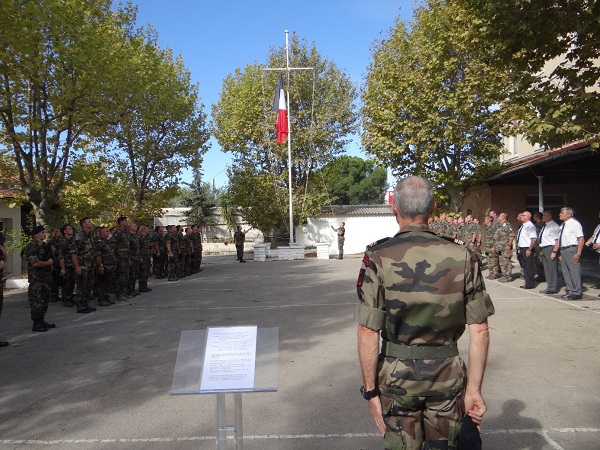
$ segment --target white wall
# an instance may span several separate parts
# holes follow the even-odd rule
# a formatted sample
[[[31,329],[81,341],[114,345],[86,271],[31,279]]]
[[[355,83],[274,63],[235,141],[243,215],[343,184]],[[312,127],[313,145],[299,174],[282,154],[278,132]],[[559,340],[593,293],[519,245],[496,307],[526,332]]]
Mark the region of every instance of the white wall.
[[[2,227],[5,237],[14,230],[19,236],[21,232],[21,208],[19,207],[10,208],[4,201],[0,201],[0,222],[2,222]],[[5,277],[21,277],[21,262],[20,251],[17,250],[8,255],[5,271]]]
[[[391,237],[397,233],[399,228],[394,216],[391,214],[387,216],[332,216],[316,218],[309,218],[306,224],[296,228],[296,236],[297,244],[307,246],[319,243],[330,243],[329,255],[337,255],[337,234],[330,226],[337,228],[341,222],[345,222],[345,235],[344,254],[359,254],[365,251],[366,246],[384,237]]]

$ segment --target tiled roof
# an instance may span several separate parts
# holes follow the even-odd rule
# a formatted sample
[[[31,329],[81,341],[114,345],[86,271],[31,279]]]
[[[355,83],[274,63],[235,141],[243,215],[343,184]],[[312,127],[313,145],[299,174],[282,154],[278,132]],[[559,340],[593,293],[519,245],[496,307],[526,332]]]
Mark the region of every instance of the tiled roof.
[[[379,204],[377,205],[326,205],[321,207],[321,214],[324,216],[342,215],[347,216],[370,216],[393,215],[392,208],[390,204]]]

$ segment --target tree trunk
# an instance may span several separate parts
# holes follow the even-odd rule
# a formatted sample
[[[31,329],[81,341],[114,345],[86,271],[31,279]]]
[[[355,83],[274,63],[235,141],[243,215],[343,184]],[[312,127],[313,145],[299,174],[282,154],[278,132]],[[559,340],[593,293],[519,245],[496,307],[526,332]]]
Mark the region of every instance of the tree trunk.
[[[446,190],[449,196],[449,200],[448,209],[452,212],[456,212],[454,213],[460,212],[463,203],[464,197],[464,190],[462,187],[454,186],[447,186]]]

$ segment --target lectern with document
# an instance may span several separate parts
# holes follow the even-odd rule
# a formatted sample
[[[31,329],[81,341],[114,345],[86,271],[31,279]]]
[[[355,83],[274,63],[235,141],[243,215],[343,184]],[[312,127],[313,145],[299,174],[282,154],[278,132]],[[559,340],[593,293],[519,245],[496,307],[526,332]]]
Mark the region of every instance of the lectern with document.
[[[259,328],[255,326],[242,326],[238,327],[210,327],[206,330],[198,330],[182,331],[172,385],[171,394],[217,394],[217,449],[223,450],[227,449],[227,432],[233,432],[236,449],[241,450],[243,446],[242,403],[242,393],[261,392],[277,392],[278,328]],[[234,426],[226,425],[225,397],[228,393],[234,396]]]

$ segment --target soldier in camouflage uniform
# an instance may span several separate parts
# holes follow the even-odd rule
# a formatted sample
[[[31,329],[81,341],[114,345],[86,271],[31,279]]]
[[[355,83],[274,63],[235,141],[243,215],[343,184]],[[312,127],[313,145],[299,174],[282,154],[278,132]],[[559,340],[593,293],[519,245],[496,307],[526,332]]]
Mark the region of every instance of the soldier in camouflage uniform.
[[[202,271],[201,267],[203,246],[202,245],[202,236],[198,225],[192,225],[192,234],[194,245],[193,268],[193,273],[198,273]]]
[[[237,256],[237,260],[241,263],[247,262],[243,259],[244,248],[245,236],[250,229],[242,231],[242,227],[238,225],[236,231],[233,236],[233,239],[235,244]]]
[[[139,291],[136,291],[135,286],[138,281],[141,261],[140,246],[138,238],[138,226],[133,222],[128,223],[129,243],[129,252],[130,262],[128,284],[127,294],[132,297],[139,295]]]
[[[69,250],[73,239],[73,228],[68,224],[64,224],[61,230],[63,237],[58,250],[58,255],[60,270],[60,275],[62,279],[61,284],[61,293],[63,306],[68,307],[72,307],[75,305],[74,294],[76,279],[72,258]]]
[[[177,231],[174,225],[169,225],[167,228],[167,233],[165,237],[165,242],[168,260],[168,281],[178,281],[177,270],[178,259],[179,251],[179,247],[178,240],[176,235]]]
[[[28,289],[28,297],[31,313],[31,318],[33,322],[32,331],[37,332],[45,332],[51,328],[55,328],[55,324],[49,323],[45,321],[45,316],[47,312],[50,297],[52,278],[52,272],[53,260],[51,257],[51,249],[50,245],[44,242],[46,238],[46,233],[43,226],[35,226],[32,231],[33,241],[26,247],[24,251],[30,269],[30,283]]]
[[[60,301],[59,293],[62,286],[62,278],[60,275],[61,270],[59,260],[59,250],[62,239],[62,235],[60,229],[52,229],[52,237],[49,243],[51,246],[51,258],[53,259],[52,274],[51,293],[50,298],[50,302],[54,303]]]
[[[126,217],[120,217],[116,220],[118,225],[110,239],[110,244],[115,250],[115,255],[117,260],[116,281],[116,297],[117,301],[125,301],[132,298],[128,294],[129,282],[130,260],[130,247],[128,227],[129,223]]]
[[[82,218],[80,222],[81,229],[70,243],[69,251],[73,264],[76,277],[76,287],[75,302],[78,313],[86,314],[97,310],[90,306],[91,297],[95,276],[95,262],[94,258],[96,253],[93,234],[94,226],[89,218]]]
[[[488,254],[488,269],[489,273],[487,279],[496,279],[501,277],[499,265],[499,256],[497,252],[493,252],[490,250]],[[498,226],[499,225],[496,212],[492,210],[489,215],[492,219],[491,223],[488,227],[486,231],[486,249],[487,247],[488,235],[491,236],[489,241],[493,243],[493,237]]]
[[[472,223],[475,239],[473,246],[473,250],[481,263],[482,258],[481,249],[482,240],[483,236],[482,229],[479,223],[479,219],[473,218]]]
[[[495,231],[493,239],[494,241],[494,245],[490,251],[497,253],[499,260],[499,265],[501,276],[499,280],[501,282],[508,282],[512,281],[512,263],[511,259],[513,250],[512,246],[515,234],[510,224],[507,220],[507,213],[501,213],[498,217],[498,226]]]
[[[139,292],[141,293],[153,291],[148,286],[148,280],[151,267],[152,250],[150,241],[149,230],[147,226],[141,226],[139,229],[138,241],[139,239],[140,257],[139,280]]]
[[[192,274],[192,256],[194,252],[194,244],[192,236],[191,238],[192,231],[190,227],[185,228],[185,234],[183,238],[185,252],[184,265],[184,273],[186,277]]]
[[[95,241],[95,257],[98,270],[96,278],[96,286],[99,294],[98,301],[100,306],[108,306],[115,303],[110,297],[109,293],[114,283],[114,279],[117,268],[117,262],[114,250],[111,246],[108,239],[109,233],[108,227],[100,227],[98,231],[98,236]]]
[[[178,247],[177,272],[177,278],[183,278],[186,276],[184,266],[185,268],[185,245],[183,233],[183,228],[180,224],[175,227],[175,238],[177,239]]]
[[[166,251],[164,239],[164,227],[160,226],[156,226],[155,231],[152,236],[150,240],[152,248],[153,270],[153,274],[155,278],[160,279],[165,278],[165,263]]]
[[[487,318],[494,313],[494,307],[485,289],[477,258],[465,247],[436,236],[428,230],[426,219],[435,206],[432,186],[421,177],[410,177],[400,181],[395,188],[393,208],[400,230],[393,238],[379,241],[367,248],[358,277],[357,288],[359,300],[354,316],[358,323],[358,339],[359,357],[364,383],[360,393],[369,401],[369,408],[387,449],[455,449],[464,414],[468,414],[476,424],[480,424],[487,407],[480,393],[489,342]],[[463,362],[459,356],[456,342],[467,326],[470,334],[468,376]],[[380,333],[384,343],[379,353]]]
[[[345,222],[342,222],[340,226],[336,228],[332,226],[330,227],[337,233],[338,249],[338,259],[343,259],[343,248],[345,241]]]

